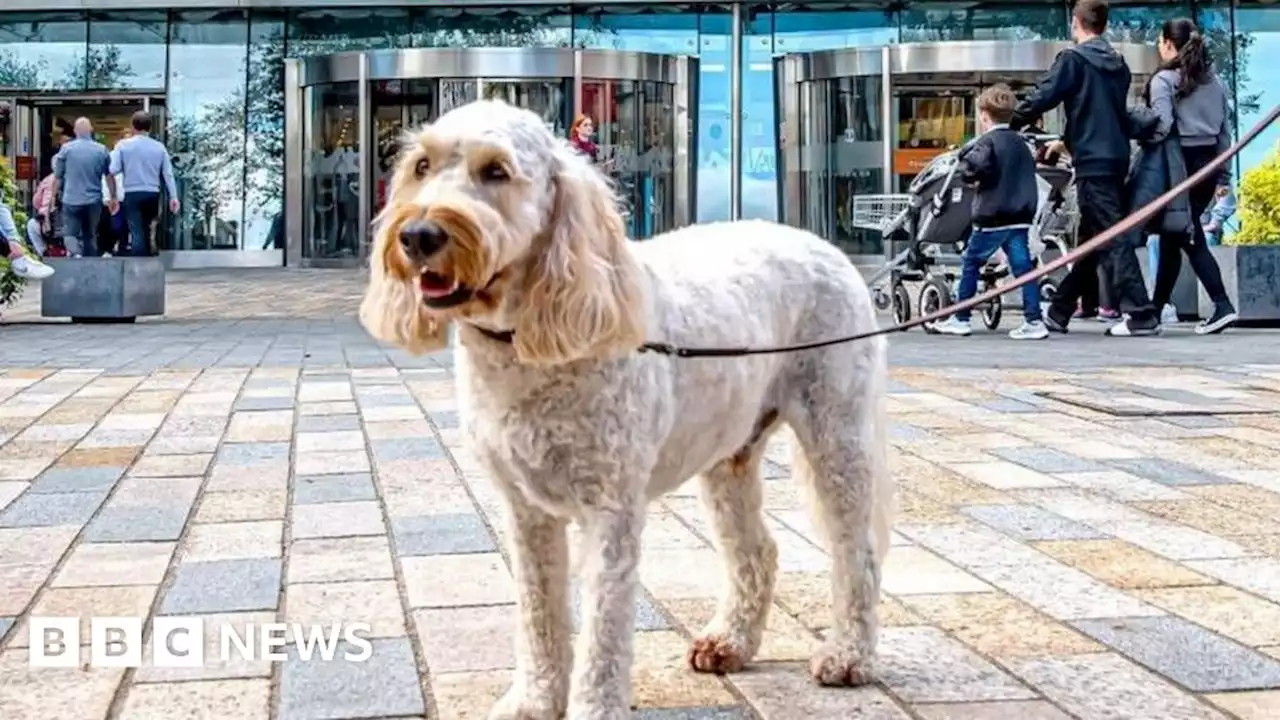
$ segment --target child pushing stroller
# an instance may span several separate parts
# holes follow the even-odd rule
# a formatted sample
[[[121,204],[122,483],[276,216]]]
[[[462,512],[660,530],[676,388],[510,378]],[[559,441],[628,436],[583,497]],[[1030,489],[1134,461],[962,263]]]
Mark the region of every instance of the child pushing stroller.
[[[962,302],[976,295],[981,270],[997,251],[1003,251],[1013,276],[1018,277],[1032,271],[1034,266],[1029,243],[1029,234],[1039,203],[1036,160],[1023,137],[1007,127],[1018,99],[1008,85],[998,84],[985,90],[978,99],[979,121],[982,134],[962,150],[958,158],[960,178],[975,187],[972,211],[973,229],[961,256],[962,272],[955,301]],[[1049,333],[1042,320],[1039,288],[1034,282],[1021,287],[1024,323],[1008,333],[1012,339],[1046,339]],[[939,334],[966,336],[971,334],[970,312],[966,310],[927,328]]]

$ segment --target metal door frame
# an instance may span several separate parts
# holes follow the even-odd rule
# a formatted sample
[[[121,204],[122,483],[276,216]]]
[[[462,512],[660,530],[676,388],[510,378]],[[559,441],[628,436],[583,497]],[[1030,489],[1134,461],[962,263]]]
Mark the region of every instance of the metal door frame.
[[[425,48],[417,49],[359,51],[285,61],[285,190],[286,266],[352,266],[364,264],[370,238],[363,238],[359,258],[331,260],[304,257],[304,154],[308,88],[339,82],[356,82],[358,90],[358,131],[360,135],[360,194],[359,223],[366,233],[373,220],[372,192],[373,161],[371,83],[386,80],[475,80],[477,97],[481,97],[485,82],[572,81],[572,108],[574,116],[581,114],[583,81],[620,81],[653,82],[675,86],[673,186],[675,190],[674,226],[690,225],[696,216],[696,130],[698,59],[686,56],[614,51],[550,48]]]
[[[1058,53],[1070,47],[1071,43],[1054,41],[962,41],[918,43],[789,54],[775,58],[775,101],[781,121],[784,170],[779,176],[779,209],[781,222],[803,227],[807,203],[801,175],[807,165],[801,148],[802,126],[815,122],[808,111],[814,82],[850,77],[881,77],[883,193],[895,193],[896,176],[893,172],[894,149],[897,143],[897,107],[894,92],[898,87],[925,85],[931,82],[947,85],[936,78],[974,76],[980,83],[1001,81],[1014,76],[1036,76],[1048,70]],[[1137,85],[1159,69],[1159,57],[1152,46],[1133,43],[1116,43],[1112,45],[1125,57]],[[879,256],[856,256],[855,262],[875,262],[883,259]]]

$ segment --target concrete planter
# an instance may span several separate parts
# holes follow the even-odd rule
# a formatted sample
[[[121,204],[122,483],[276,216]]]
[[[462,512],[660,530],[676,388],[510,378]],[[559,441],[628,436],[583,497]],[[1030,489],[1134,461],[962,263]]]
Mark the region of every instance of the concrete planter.
[[[1259,245],[1255,246],[1215,246],[1211,249],[1221,269],[1224,283],[1229,297],[1237,309],[1241,323],[1262,326],[1280,326],[1280,245]],[[1201,313],[1206,314],[1212,310],[1212,303],[1201,289],[1200,294]]]
[[[70,317],[73,322],[133,322],[137,317],[163,315],[165,311],[165,270],[163,262],[158,258],[111,257],[107,258],[72,258],[49,260],[56,273],[41,282],[41,313],[43,317]]]

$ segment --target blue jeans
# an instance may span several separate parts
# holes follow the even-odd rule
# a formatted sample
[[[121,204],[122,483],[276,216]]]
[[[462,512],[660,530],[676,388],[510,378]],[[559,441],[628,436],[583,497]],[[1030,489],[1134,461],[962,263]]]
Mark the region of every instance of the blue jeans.
[[[159,213],[159,193],[131,191],[126,194],[122,204],[122,211],[125,215],[128,227],[129,237],[128,255],[135,257],[150,257],[151,228]]]
[[[1157,271],[1160,265],[1160,244],[1158,235],[1147,236],[1146,244],[1148,255],[1149,285],[1153,290]]]
[[[1033,269],[1032,259],[1029,251],[1028,232],[1027,228],[985,230],[974,228],[962,256],[962,274],[959,285],[957,301],[961,302],[970,299],[976,294],[980,271],[997,250],[1003,250],[1007,257],[1012,275],[1016,277],[1024,275]],[[1021,288],[1024,317],[1027,322],[1041,321],[1040,295],[1038,283],[1028,283]],[[956,313],[957,320],[968,322],[970,318],[969,310]]]
[[[103,209],[103,204],[100,201],[82,205],[65,205],[61,207],[64,245],[66,240],[74,240],[78,250],[74,245],[67,248],[69,252],[78,253],[84,257],[95,257],[99,256],[98,243],[98,228]]]

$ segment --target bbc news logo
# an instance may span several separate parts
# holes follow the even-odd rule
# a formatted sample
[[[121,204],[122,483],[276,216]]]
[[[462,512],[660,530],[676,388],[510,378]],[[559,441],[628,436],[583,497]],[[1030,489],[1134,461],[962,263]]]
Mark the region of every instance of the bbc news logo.
[[[301,661],[342,659],[349,662],[366,662],[374,650],[368,638],[371,628],[363,623],[308,625],[296,623],[249,623],[238,627],[225,624],[216,627],[218,660],[224,663],[242,660],[281,662],[287,659],[284,647],[292,645]],[[206,660],[207,629],[202,618],[158,617],[151,621],[151,664],[156,667],[204,667]],[[143,619],[136,617],[90,617],[90,667],[140,667],[143,663]],[[29,664],[34,667],[81,667],[81,619],[73,617],[32,617],[29,622]]]

